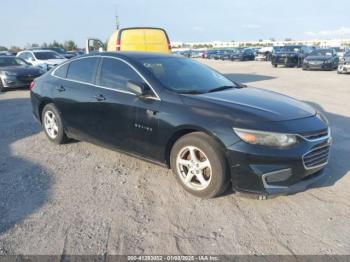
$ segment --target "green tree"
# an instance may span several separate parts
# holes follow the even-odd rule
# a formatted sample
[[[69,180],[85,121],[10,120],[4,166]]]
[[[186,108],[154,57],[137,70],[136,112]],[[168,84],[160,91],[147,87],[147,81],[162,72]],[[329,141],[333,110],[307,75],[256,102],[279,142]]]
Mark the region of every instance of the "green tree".
[[[8,49],[6,47],[2,46],[0,46],[0,51],[8,51]]]
[[[69,41],[65,41],[63,47],[68,51],[76,50],[77,48],[77,46],[75,42],[71,40],[67,40]]]
[[[15,53],[22,51],[22,49],[20,47],[16,46],[11,46],[9,50],[12,52],[17,52]]]

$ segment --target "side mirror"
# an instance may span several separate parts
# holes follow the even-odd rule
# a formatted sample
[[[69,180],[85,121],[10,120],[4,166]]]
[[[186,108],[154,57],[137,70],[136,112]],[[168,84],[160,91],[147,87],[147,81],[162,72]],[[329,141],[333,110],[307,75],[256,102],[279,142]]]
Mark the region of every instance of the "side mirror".
[[[150,91],[151,91],[147,84],[139,82],[132,81],[128,81],[127,84],[127,86],[128,90],[135,94],[139,97],[143,97],[145,98],[150,95]]]

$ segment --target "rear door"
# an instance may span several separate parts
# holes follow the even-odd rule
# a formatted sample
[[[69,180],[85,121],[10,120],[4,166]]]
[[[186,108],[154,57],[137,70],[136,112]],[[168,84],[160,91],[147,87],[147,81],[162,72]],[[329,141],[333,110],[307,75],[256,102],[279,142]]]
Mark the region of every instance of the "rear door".
[[[67,131],[75,137],[88,140],[93,136],[93,131],[91,126],[90,107],[93,100],[93,94],[96,72],[99,61],[99,57],[84,57],[65,64],[57,68],[52,74],[57,78],[54,91],[54,101],[62,116]]]

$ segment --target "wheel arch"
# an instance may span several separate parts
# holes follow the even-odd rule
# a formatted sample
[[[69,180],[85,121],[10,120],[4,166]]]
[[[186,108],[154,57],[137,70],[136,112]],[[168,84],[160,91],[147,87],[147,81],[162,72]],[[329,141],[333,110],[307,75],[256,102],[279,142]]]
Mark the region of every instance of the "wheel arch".
[[[216,141],[220,146],[220,147],[224,149],[225,147],[224,143],[213,133],[208,130],[198,126],[186,125],[185,126],[181,126],[176,129],[170,136],[166,143],[165,154],[165,158],[166,164],[169,168],[170,166],[170,154],[173,147],[176,142],[177,141],[182,137],[188,134],[196,132],[202,132],[208,135]]]
[[[44,108],[47,104],[53,103],[53,100],[49,98],[43,98],[39,105],[38,109],[39,119],[41,124],[42,122],[42,112]]]

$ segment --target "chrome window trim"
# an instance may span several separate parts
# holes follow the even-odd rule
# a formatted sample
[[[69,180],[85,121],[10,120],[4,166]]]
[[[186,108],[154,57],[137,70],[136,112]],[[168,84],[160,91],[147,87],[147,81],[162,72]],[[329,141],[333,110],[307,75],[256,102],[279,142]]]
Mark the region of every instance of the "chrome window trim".
[[[131,92],[119,89],[115,89],[94,84],[70,79],[57,76],[54,73],[62,66],[67,63],[83,59],[98,57],[96,58],[110,58],[118,60],[126,64],[127,65],[140,76],[151,89],[155,96],[156,97],[146,97],[146,99],[150,99],[154,100],[161,101],[160,97],[159,96],[152,86],[140,72],[132,65],[128,62],[118,57],[108,56],[100,56],[96,55],[94,56],[90,56],[77,58],[73,60],[69,60],[60,64],[51,72],[51,76],[52,76],[59,79],[82,84],[86,84],[92,86],[104,89],[118,92],[132,95],[136,96],[137,95]]]

